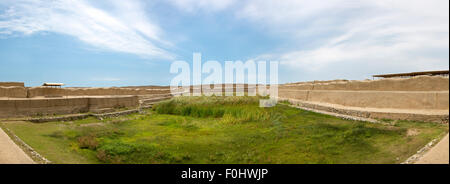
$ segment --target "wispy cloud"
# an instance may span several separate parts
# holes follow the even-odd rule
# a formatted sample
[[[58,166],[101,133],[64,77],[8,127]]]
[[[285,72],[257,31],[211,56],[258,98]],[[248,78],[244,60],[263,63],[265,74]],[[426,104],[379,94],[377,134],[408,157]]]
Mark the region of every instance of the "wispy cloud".
[[[363,66],[372,63],[376,63],[386,69],[401,71],[414,70],[441,69],[448,66],[449,30],[449,0],[398,0],[394,1],[388,0],[369,0],[365,1],[343,0],[322,0],[318,1],[302,0],[284,0],[280,1],[268,0],[222,1],[193,1],[171,0],[182,10],[216,12],[220,11],[234,14],[237,19],[247,21],[269,33],[285,38],[289,43],[289,47],[279,48],[274,48],[275,52],[263,53],[254,59],[277,60],[288,68],[292,68],[318,72],[324,68],[338,64],[348,65],[358,63],[357,70],[366,70]]]
[[[281,30],[281,33],[290,35],[294,40],[298,40],[297,46],[303,48],[273,53],[266,53],[257,58],[262,59],[269,59],[280,60],[285,65],[306,70],[312,70],[317,71],[334,63],[377,63],[387,68],[395,68],[400,71],[405,69],[412,70],[441,69],[448,66],[449,30],[449,16],[448,1],[442,0],[420,1],[404,1],[400,0],[394,1],[345,1],[329,0],[317,2],[288,0],[275,2],[267,1],[249,1],[243,9],[236,14],[240,17],[264,24],[269,28],[277,28],[273,31]],[[310,43],[301,42],[309,37],[316,38]]]
[[[170,3],[175,9],[153,12],[155,17],[160,13],[181,11],[187,13],[205,12],[234,15],[236,22],[245,24],[280,39],[280,48],[273,48],[271,52],[262,53],[255,59],[278,60],[286,68],[311,72],[332,71],[336,66],[355,67],[351,69],[340,69],[341,72],[354,71],[369,73],[369,66],[381,67],[376,71],[403,71],[441,69],[448,66],[449,50],[449,0],[368,0],[364,1],[346,0],[322,0],[318,1],[302,0],[242,0],[159,0],[151,3]],[[144,1],[132,0],[123,1],[119,0],[100,1],[88,0],[1,0],[0,4],[0,35],[31,34],[38,32],[54,32],[73,36],[88,44],[105,49],[135,54],[146,57],[174,58],[174,54],[167,52],[173,45],[158,25],[147,18],[151,8],[147,9]],[[95,2],[108,4],[107,9],[94,6]],[[183,14],[177,14],[178,18],[183,21]],[[191,35],[180,35],[186,37]]]
[[[236,0],[168,0],[171,4],[175,5],[178,8],[183,11],[186,11],[191,13],[199,11],[214,12],[226,9],[236,2]]]
[[[145,12],[142,8],[139,1],[119,1],[112,1],[116,5],[110,10],[106,10],[95,7],[89,2],[82,0],[20,0],[16,1],[5,1],[0,4],[7,8],[0,14],[0,34],[7,35],[12,35],[19,34],[28,35],[43,31],[59,33],[73,36],[90,45],[103,49],[134,54],[146,57],[154,57],[171,59],[174,55],[162,48],[171,44],[161,38],[161,31],[159,27],[146,18]],[[109,12],[114,10],[114,14]]]

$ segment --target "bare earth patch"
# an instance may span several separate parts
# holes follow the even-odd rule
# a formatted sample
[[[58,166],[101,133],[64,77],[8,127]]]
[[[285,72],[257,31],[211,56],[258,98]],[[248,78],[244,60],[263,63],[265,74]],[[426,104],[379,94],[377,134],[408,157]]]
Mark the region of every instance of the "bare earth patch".
[[[0,164],[32,164],[35,162],[22,151],[10,138],[0,127]]]
[[[419,131],[416,129],[408,129],[407,134],[407,136],[415,136],[419,134]]]
[[[447,134],[440,142],[426,153],[415,163],[417,164],[449,164],[449,134]]]

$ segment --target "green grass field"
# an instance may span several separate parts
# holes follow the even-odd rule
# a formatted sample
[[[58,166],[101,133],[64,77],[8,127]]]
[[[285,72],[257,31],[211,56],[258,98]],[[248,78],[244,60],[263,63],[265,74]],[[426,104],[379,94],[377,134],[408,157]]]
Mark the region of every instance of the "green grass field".
[[[26,122],[5,122],[0,125],[8,128],[43,156],[55,163],[212,163],[401,163],[430,141],[448,132],[448,126],[434,123],[400,121],[381,124],[345,120],[330,116],[302,110],[282,104],[269,108],[258,108],[259,97],[179,97],[160,103],[143,114],[135,114],[101,120],[91,118],[72,122],[53,122],[37,124]]]

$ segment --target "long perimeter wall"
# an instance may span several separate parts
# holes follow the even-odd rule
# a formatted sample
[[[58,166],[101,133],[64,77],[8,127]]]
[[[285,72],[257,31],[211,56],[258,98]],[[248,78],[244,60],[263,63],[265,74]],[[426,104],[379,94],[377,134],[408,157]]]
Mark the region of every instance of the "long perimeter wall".
[[[55,88],[37,87],[27,89],[27,97],[32,98],[42,96],[96,96],[119,95],[140,95],[161,94],[170,93],[170,89],[142,89],[120,88]]]
[[[2,83],[5,85],[14,85],[12,86],[0,86],[0,118],[8,118],[32,116],[45,115],[53,115],[66,114],[81,113],[93,111],[99,111],[123,107],[134,108],[139,106],[140,100],[165,95],[169,95],[170,91],[168,87],[137,88],[60,88],[38,87],[27,88],[13,83]]]
[[[350,107],[392,109],[433,110],[444,111],[449,109],[449,77],[444,77],[420,76],[406,79],[389,79],[358,81],[337,80],[331,81],[320,81],[285,84],[279,86],[278,97],[299,100],[307,102],[316,102],[346,106]],[[0,86],[0,117],[5,117],[29,115],[44,114],[64,114],[88,111],[93,109],[110,108],[122,105],[126,107],[138,106],[139,101],[138,97],[120,97],[126,95],[141,96],[170,94],[169,88],[151,88],[147,89],[135,88],[46,88],[40,87],[28,88],[19,86],[5,87]],[[126,103],[130,98],[134,99]]]
[[[138,96],[115,96],[113,97],[82,97],[60,98],[36,98],[32,99],[28,98],[18,99],[0,99],[0,118],[22,117],[33,116],[47,115],[66,114],[83,113],[97,110],[105,108],[133,108],[139,106]]]
[[[320,82],[318,83],[314,82],[295,84],[279,85],[279,97],[283,98],[287,98],[305,101],[317,102],[342,105],[345,106],[369,108],[387,108],[404,109],[449,110],[449,78],[443,77],[420,76],[406,79],[384,79],[372,81],[340,81],[324,83]]]
[[[8,87],[0,86],[0,98],[31,98],[42,97],[75,96],[105,96],[128,95],[143,95],[162,94],[166,94],[170,93],[170,89],[144,89],[122,88],[59,88],[37,87],[30,88],[14,86]]]
[[[449,92],[444,91],[426,92],[391,91],[350,91],[328,90],[279,90],[279,96],[283,98],[288,98],[306,101],[336,104],[345,106],[369,108],[383,108],[406,109],[422,109],[449,110]]]

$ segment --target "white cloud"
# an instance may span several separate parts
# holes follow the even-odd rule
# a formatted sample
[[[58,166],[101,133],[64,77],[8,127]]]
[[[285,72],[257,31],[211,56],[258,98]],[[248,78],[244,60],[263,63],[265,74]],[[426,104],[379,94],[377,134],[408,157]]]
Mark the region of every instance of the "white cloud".
[[[237,1],[233,0],[169,0],[170,3],[174,5],[178,8],[183,11],[186,11],[191,13],[193,12],[200,11],[213,12],[222,10],[229,7]]]
[[[273,52],[261,54],[257,59],[280,60],[285,67],[319,72],[324,69],[330,70],[330,66],[357,64],[358,70],[366,70],[362,66],[376,63],[383,67],[378,69],[413,70],[441,69],[448,66],[449,32],[449,0],[368,0],[364,1],[354,0],[322,0],[318,1],[302,0],[249,0],[245,1],[227,0],[169,0],[178,10],[193,13],[201,11],[211,13],[218,12],[235,15],[238,20],[245,20],[271,34],[284,38],[290,47],[274,48]],[[9,8],[0,17],[0,34],[31,34],[41,31],[57,32],[74,36],[87,43],[102,48],[148,56],[155,56],[169,58],[173,55],[162,49],[172,44],[162,39],[162,32],[158,26],[147,19],[141,1],[107,1],[113,3],[113,9],[108,11],[94,7],[85,1],[57,0],[50,1],[34,0],[0,1]]]
[[[367,70],[362,67],[377,63],[383,70],[387,69],[397,71],[438,69],[448,67],[449,29],[449,0],[443,0],[369,0],[365,1],[353,0],[322,0],[318,1],[302,0],[284,0],[280,1],[268,0],[223,1],[205,0],[171,0],[179,9],[194,13],[198,11],[215,12],[221,11],[232,13],[240,20],[246,20],[272,34],[281,35],[288,40],[291,48],[275,48],[273,53],[265,53],[253,59],[278,60],[286,67],[316,72],[328,67],[340,64],[347,66],[351,64],[359,64],[359,70]]]
[[[263,54],[257,58],[278,60],[288,67],[313,71],[319,71],[333,63],[377,63],[387,68],[394,67],[397,71],[412,70],[442,69],[448,66],[449,28],[449,16],[448,1],[444,0],[419,1],[339,1],[333,0],[316,2],[287,0],[289,1],[249,1],[244,10],[237,13],[239,17],[261,23],[273,31],[286,33],[299,42],[298,47],[304,46],[301,41],[308,37],[316,37],[309,48],[295,49],[283,52]],[[436,51],[441,51],[440,55],[436,55]]]
[[[146,16],[138,1],[123,1],[119,4],[115,0],[114,15],[105,10],[100,9],[95,7],[83,0],[21,0],[2,2],[7,8],[0,16],[0,34],[6,34],[10,35],[19,33],[26,35],[44,31],[65,34],[73,36],[86,43],[99,48],[109,50],[135,54],[145,57],[156,57],[170,59],[174,56],[158,45],[165,45],[169,44],[160,37],[161,32],[158,26],[149,21]]]
[[[263,21],[267,23],[276,24],[282,24],[287,23],[291,24],[297,22],[325,13],[331,13],[328,11],[334,11],[338,10],[343,7],[350,6],[346,3],[342,3],[342,1],[334,0],[311,1],[309,0],[288,0],[278,1],[266,0],[254,1],[250,0],[245,2],[243,8],[237,12],[237,15],[243,18],[250,19],[258,21]]]

